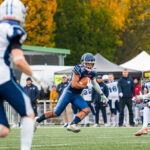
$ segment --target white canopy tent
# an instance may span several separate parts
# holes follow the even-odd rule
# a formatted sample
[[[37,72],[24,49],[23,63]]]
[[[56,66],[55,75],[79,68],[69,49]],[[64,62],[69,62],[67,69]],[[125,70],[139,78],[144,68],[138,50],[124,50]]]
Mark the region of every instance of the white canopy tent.
[[[144,51],[141,52],[141,53],[132,59],[123,64],[119,65],[122,67],[129,69],[134,69],[135,70],[144,72],[145,71],[150,70],[150,55]]]

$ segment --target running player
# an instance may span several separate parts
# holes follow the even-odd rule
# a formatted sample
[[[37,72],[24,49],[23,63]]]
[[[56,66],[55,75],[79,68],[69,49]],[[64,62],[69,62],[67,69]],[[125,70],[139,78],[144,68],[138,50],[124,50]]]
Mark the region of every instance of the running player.
[[[29,97],[25,94],[24,90],[15,82],[11,67],[10,66],[10,56],[12,56],[12,59],[14,63],[18,68],[21,71],[30,76],[39,83],[42,84],[45,82],[40,78],[34,73],[33,73],[25,59],[22,51],[21,48],[22,43],[24,42],[26,38],[26,34],[23,28],[25,21],[26,13],[26,9],[22,3],[18,0],[5,0],[0,6],[0,137],[4,137],[8,135],[10,130],[3,104],[5,99],[22,117],[21,140],[21,150],[30,150],[32,142],[33,133],[34,125],[34,115]]]
[[[59,116],[61,114],[68,104],[68,103],[72,103],[74,105],[78,108],[79,108],[80,112],[78,113],[77,114],[74,119],[67,128],[69,131],[78,132],[81,130],[75,125],[77,124],[83,119],[84,119],[86,115],[90,112],[90,108],[89,107],[81,95],[80,95],[83,89],[86,88],[86,85],[80,84],[79,80],[80,81],[83,77],[89,77],[91,80],[91,84],[92,82],[93,86],[98,93],[102,95],[102,101],[107,101],[107,99],[103,94],[95,78],[97,73],[96,72],[94,69],[95,60],[94,56],[90,53],[87,53],[83,55],[81,59],[81,65],[76,65],[73,70],[72,76],[70,82],[66,88],[64,89],[63,93],[59,99],[58,103],[54,111],[50,111],[44,114],[36,120],[37,122],[38,123],[39,123],[46,119]]]

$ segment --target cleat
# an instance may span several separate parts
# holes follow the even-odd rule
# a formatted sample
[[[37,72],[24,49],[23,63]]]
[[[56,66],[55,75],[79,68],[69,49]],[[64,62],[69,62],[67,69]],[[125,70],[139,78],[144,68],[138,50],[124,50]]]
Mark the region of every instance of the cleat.
[[[135,136],[139,136],[148,134],[148,130],[149,129],[145,128],[143,129],[142,129],[137,132],[136,132]]]
[[[144,128],[142,132],[144,136],[145,135],[148,134],[148,128]]]
[[[72,132],[76,133],[80,132],[80,129],[74,124],[70,125],[68,125],[67,128],[68,131],[72,131]]]
[[[94,124],[93,127],[96,128],[100,126],[98,124]]]
[[[36,132],[37,128],[39,125],[40,124],[36,121],[38,118],[39,117],[35,117],[34,124],[34,132]]]
[[[64,128],[66,128],[68,125],[68,123],[65,123],[63,127]]]

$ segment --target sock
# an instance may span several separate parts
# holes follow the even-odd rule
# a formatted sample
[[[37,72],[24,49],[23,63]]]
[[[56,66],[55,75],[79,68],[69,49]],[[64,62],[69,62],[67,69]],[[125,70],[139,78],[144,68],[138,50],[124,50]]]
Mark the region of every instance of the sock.
[[[76,116],[73,121],[72,121],[70,125],[74,124],[78,124],[81,120],[78,116]]]
[[[150,113],[150,109],[147,107],[145,107],[143,113],[143,128],[147,128],[148,126],[149,117]]]
[[[46,119],[45,116],[45,114],[43,114],[43,115],[39,117],[36,121],[39,123]]]
[[[2,126],[0,124],[0,136],[2,131]]]
[[[88,124],[89,122],[89,116],[88,114],[85,118],[85,124]]]
[[[107,124],[110,125],[110,115],[107,115]]]
[[[115,125],[115,114],[112,118],[111,116],[112,124]]]
[[[31,148],[33,135],[34,129],[34,120],[30,118],[23,118],[21,132],[21,150],[30,150]]]
[[[84,124],[85,122],[85,117],[82,121],[81,119],[81,124]]]
[[[117,125],[119,122],[119,115],[118,111],[116,116],[115,114],[115,120]]]

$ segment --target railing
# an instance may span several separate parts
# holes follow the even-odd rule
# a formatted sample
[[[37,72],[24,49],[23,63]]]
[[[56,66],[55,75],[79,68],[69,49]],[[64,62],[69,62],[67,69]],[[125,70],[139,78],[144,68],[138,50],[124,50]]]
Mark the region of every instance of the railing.
[[[16,122],[20,123],[21,121],[19,114],[17,114],[13,108],[6,102],[4,102],[4,105],[8,121],[10,125],[14,124],[14,122]],[[44,100],[39,100],[39,104],[38,102],[37,107],[38,116],[43,115],[41,114],[48,112],[46,111],[50,111],[50,103],[52,102],[56,102],[58,101]],[[63,119],[60,115],[60,117],[51,119],[51,120],[49,119],[44,121],[44,125],[49,124],[63,124]],[[17,121],[15,120],[17,117]]]

